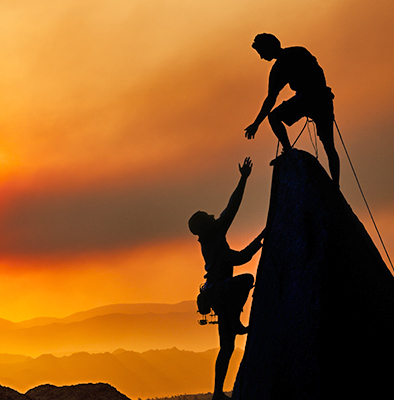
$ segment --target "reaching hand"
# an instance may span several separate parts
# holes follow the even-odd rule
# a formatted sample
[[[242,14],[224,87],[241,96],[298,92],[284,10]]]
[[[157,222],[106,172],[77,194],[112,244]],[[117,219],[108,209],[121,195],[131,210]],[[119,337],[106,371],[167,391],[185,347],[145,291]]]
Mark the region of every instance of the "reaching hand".
[[[249,158],[251,157],[246,157],[242,166],[239,164],[239,170],[242,176],[243,177],[248,178],[251,172],[253,164],[251,159]]]
[[[258,124],[252,123],[252,124],[248,126],[245,130],[245,137],[248,139],[252,139],[254,138],[259,126]]]

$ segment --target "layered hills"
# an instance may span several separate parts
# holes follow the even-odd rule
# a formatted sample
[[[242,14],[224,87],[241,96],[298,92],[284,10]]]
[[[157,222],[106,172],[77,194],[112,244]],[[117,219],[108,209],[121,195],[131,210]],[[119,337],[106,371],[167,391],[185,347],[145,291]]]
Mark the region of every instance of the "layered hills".
[[[26,393],[29,389],[48,383],[59,386],[70,385],[86,382],[94,383],[99,382],[106,382],[132,399],[161,397],[187,393],[200,393],[212,391],[214,375],[214,365],[218,350],[213,350],[197,353],[189,351],[182,351],[174,348],[166,350],[153,350],[141,353],[127,351],[120,349],[114,352],[93,354],[85,353],[77,353],[69,356],[57,357],[50,355],[43,355],[36,358],[5,355],[0,355],[0,383],[21,393]],[[228,375],[226,389],[231,390],[242,357],[243,351],[237,348],[232,359]]]
[[[38,318],[17,323],[0,319],[0,384],[16,390],[15,396],[20,395],[35,387],[47,384],[60,386],[102,382],[108,383],[132,399],[161,397],[187,393],[202,393],[211,391],[213,387],[214,367],[218,343],[217,326],[210,325],[202,327],[197,323],[198,317],[194,300],[176,304],[122,304],[105,306],[77,313],[64,318]],[[231,390],[243,351],[237,350],[230,367],[227,390]]]
[[[57,355],[71,354],[77,352],[100,352],[113,351],[119,348],[141,352],[153,349],[165,349],[174,347],[196,351],[204,351],[218,346],[217,331],[213,326],[202,327],[197,324],[198,317],[194,300],[176,304],[129,304],[111,305],[77,313],[62,319],[50,318],[39,318],[18,323],[14,323],[4,320],[0,320],[0,353],[15,354],[21,354],[34,357],[47,353]]]

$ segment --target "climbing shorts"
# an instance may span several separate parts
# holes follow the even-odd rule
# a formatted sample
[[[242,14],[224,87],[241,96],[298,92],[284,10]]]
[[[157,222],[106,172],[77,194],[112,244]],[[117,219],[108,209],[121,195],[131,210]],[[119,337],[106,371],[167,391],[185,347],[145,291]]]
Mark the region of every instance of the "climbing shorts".
[[[271,112],[275,117],[289,126],[290,126],[304,117],[309,117],[315,122],[318,129],[318,136],[319,134],[319,126],[323,127],[322,131],[326,131],[325,127],[332,126],[334,118],[333,101],[334,96],[330,88],[327,87],[323,90],[317,91],[313,93],[304,94],[299,92],[294,96],[288,100],[283,102]]]

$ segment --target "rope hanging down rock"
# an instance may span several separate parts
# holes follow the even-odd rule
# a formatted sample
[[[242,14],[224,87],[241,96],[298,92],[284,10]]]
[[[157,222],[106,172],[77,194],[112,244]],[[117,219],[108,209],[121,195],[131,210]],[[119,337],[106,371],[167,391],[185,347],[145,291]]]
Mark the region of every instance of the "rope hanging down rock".
[[[360,192],[369,214],[380,241],[390,265],[390,269],[394,275],[394,267],[381,235],[372,213],[360,183],[356,172],[346,147],[342,136],[335,118],[334,119],[334,123],[342,144],[348,160],[354,176]],[[308,123],[313,122],[313,121],[306,117],[306,121],[302,129],[292,145],[291,148],[293,148],[296,143],[301,136],[307,126],[309,131]],[[311,138],[311,141],[316,153],[316,159],[317,157],[317,142],[315,147]],[[280,143],[278,139],[278,143],[276,153],[276,157],[278,157],[279,147]]]
[[[354,167],[346,147],[342,136],[335,118],[334,117],[334,122],[345,152],[353,173],[357,184],[365,204],[380,241],[391,267],[391,270],[394,274],[394,267],[381,235],[374,218],[360,183]]]

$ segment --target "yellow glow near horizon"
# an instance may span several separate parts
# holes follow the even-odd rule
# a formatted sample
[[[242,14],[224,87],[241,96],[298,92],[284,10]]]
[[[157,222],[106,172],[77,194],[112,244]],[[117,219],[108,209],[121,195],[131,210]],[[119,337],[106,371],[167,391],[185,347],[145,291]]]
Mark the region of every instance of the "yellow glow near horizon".
[[[62,318],[76,312],[108,304],[129,303],[174,303],[194,299],[203,273],[203,261],[198,252],[198,244],[192,242],[167,242],[148,245],[128,251],[124,250],[107,254],[92,254],[66,259],[49,258],[45,259],[23,259],[3,261],[0,266],[2,277],[0,288],[2,295],[2,304],[0,308],[0,318],[16,322],[42,316]]]

